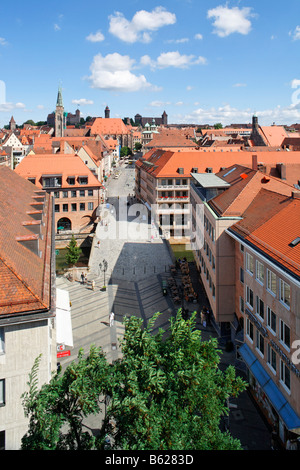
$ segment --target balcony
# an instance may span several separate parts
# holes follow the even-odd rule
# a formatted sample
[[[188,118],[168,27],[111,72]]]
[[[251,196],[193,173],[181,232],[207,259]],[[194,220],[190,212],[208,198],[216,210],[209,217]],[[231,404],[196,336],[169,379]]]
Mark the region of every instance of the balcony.
[[[180,203],[181,202],[185,203],[190,202],[190,196],[180,196],[162,197],[158,196],[157,198],[157,202],[161,203],[165,202],[168,203],[172,202],[176,202]]]
[[[189,190],[189,185],[178,185],[172,184],[174,185],[158,185],[154,188],[157,190],[163,190],[161,191],[168,190],[177,190],[175,189],[184,190]]]

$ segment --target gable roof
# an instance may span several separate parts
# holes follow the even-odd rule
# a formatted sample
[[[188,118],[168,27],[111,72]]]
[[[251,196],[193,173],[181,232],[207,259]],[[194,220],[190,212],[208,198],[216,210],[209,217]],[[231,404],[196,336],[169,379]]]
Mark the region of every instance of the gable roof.
[[[229,231],[234,233],[241,237],[273,260],[291,273],[300,278],[300,243],[291,244],[300,236],[300,200],[298,197],[288,196],[261,189],[251,203],[243,215],[243,219],[230,227]]]
[[[233,166],[217,173],[217,176],[229,183],[230,183],[230,187],[209,201],[208,203],[213,210],[220,216],[229,217],[241,216],[258,193],[263,188],[283,194],[287,196],[291,195],[293,187],[282,181],[268,175],[264,175],[262,172],[239,165],[233,165]]]
[[[22,159],[22,161],[16,167],[15,172],[24,178],[36,178],[36,186],[42,189],[42,175],[62,175],[62,187],[69,186],[66,179],[70,176],[74,176],[76,177],[86,175],[88,176],[88,186],[102,187],[96,176],[91,172],[78,155],[72,154],[63,154],[59,153],[55,154],[28,155]],[[77,178],[72,188],[83,187],[77,182]]]
[[[124,123],[121,118],[95,118],[93,122],[90,126],[90,134],[97,135],[118,135],[129,134],[130,130]]]
[[[51,262],[52,250],[51,246],[52,209],[51,197],[47,193],[38,191],[36,187],[18,175],[12,169],[2,166],[0,170],[1,183],[0,188],[0,316],[22,314],[43,311],[48,311],[51,305]],[[31,249],[33,244],[37,246]]]

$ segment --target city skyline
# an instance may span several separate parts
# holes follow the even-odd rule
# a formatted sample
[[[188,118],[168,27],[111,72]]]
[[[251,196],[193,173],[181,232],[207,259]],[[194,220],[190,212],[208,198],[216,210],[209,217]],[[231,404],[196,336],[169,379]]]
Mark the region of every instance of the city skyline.
[[[78,107],[83,116],[104,116],[104,108],[109,105],[111,117],[160,116],[166,110],[169,124],[214,124],[249,123],[255,112],[261,125],[300,123],[300,75],[297,63],[300,41],[299,3],[293,0],[285,10],[281,9],[268,0],[260,3],[256,0],[227,2],[202,0],[159,1],[149,6],[148,2],[133,0],[125,4],[118,1],[103,4],[93,0],[84,8],[81,2],[66,0],[62,5],[56,0],[40,9],[32,0],[25,3],[18,1],[5,5],[0,25],[0,59],[2,64],[0,78],[0,128],[8,123],[12,114],[19,125],[29,119],[42,122],[55,108],[58,88],[61,84],[65,110],[73,113]]]

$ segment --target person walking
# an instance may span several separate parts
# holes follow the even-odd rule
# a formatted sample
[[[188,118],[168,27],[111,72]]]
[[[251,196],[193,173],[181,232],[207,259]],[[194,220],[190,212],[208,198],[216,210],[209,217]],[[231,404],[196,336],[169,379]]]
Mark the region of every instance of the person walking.
[[[93,291],[95,290],[95,282],[93,279],[91,282],[91,286]]]
[[[81,284],[84,284],[85,277],[83,271],[81,274]]]
[[[114,312],[111,312],[109,318],[110,323],[110,327],[112,327],[114,323]]]

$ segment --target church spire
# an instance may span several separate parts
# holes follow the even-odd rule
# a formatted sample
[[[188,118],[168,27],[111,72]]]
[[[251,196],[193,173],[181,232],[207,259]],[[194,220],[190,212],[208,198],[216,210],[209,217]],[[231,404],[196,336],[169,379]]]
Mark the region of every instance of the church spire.
[[[60,86],[58,90],[57,101],[56,106],[63,107],[62,91]]]

